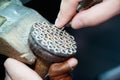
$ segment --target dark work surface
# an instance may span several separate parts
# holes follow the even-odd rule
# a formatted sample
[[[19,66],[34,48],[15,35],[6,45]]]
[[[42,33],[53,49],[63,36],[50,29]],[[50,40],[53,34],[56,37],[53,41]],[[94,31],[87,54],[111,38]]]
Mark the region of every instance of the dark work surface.
[[[75,56],[79,61],[79,63],[77,67],[74,70],[72,74],[73,74],[73,80],[97,80],[98,76],[106,71],[118,66],[119,64],[120,66],[120,15],[114,17],[108,21],[102,24],[95,27],[79,29],[80,30],[74,30],[70,28],[66,28],[67,31],[75,37],[77,43],[78,49],[78,51],[76,55]],[[59,10],[60,0],[32,0],[25,5],[29,7],[30,7],[36,10],[52,23],[54,23],[54,21],[56,17]],[[1,63],[0,64],[0,77],[3,76],[4,76],[4,72],[3,63],[6,58],[1,56],[0,59]],[[2,79],[0,79],[0,80],[4,80]]]

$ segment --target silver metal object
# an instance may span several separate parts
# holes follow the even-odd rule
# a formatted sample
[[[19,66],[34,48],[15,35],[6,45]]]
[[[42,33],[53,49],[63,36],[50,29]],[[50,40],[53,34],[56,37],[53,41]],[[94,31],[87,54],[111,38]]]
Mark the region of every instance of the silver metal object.
[[[9,56],[11,55],[14,59],[14,57],[16,58],[17,56],[17,59],[21,60],[21,58],[25,60],[22,62],[30,63],[34,63],[36,58],[36,57],[32,52],[29,47],[28,42],[28,37],[32,26],[35,22],[39,21],[43,22],[41,21],[47,21],[46,19],[41,16],[38,12],[30,8],[28,8],[24,6],[23,5],[20,1],[21,0],[0,0],[0,54],[6,55]]]
[[[54,25],[49,23],[50,22],[38,22],[34,23],[31,29],[30,34],[30,44],[32,43],[33,46],[30,47],[34,50],[32,51],[36,51],[35,53],[38,55],[45,55],[41,57],[47,56],[44,58],[49,58],[49,60],[51,60],[53,63],[55,59],[54,59],[55,57],[57,61],[57,58],[64,58],[68,58],[76,53],[76,50],[77,48],[75,40],[73,36],[69,34],[64,30],[59,28]],[[48,52],[50,52],[50,53],[45,54],[41,54],[44,52],[39,51],[41,48]],[[58,63],[59,61],[59,59],[58,59]],[[60,60],[60,61],[63,60],[63,59]],[[37,47],[39,46],[40,48]],[[53,60],[50,59],[52,59],[53,57]],[[39,49],[36,49],[37,48]],[[51,53],[51,56],[50,54]]]
[[[73,36],[69,34],[64,30],[62,30],[58,28],[54,25],[47,22],[44,22],[40,23],[42,22],[38,22],[36,23],[32,26],[31,35],[34,39],[38,45],[50,52],[54,54],[54,55],[67,57],[72,55],[76,53],[76,47],[77,49],[76,43]]]

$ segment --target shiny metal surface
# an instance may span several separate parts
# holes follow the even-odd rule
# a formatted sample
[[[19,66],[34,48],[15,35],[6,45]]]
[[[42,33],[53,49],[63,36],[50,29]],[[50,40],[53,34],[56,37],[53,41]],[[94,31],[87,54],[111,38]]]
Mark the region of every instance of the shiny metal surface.
[[[32,27],[31,34],[31,35],[34,39],[38,45],[52,53],[58,56],[63,56],[65,57],[70,56],[76,53],[76,47],[77,49],[76,43],[73,36],[69,34],[64,30],[58,28],[54,25],[46,22],[41,22],[43,23],[40,22],[35,23]]]

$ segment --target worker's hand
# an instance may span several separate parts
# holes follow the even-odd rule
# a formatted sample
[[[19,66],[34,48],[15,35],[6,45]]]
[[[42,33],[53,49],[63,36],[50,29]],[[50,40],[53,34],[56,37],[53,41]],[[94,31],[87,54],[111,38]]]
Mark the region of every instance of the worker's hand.
[[[70,72],[75,68],[78,63],[77,59],[73,58],[70,58],[69,60],[59,63],[55,63],[51,65],[48,73],[49,73],[50,79],[51,80],[72,80],[72,76],[71,78]]]
[[[11,58],[9,58],[5,61],[4,65],[6,70],[6,75],[5,80],[42,80],[42,79],[35,71],[31,69],[27,66],[24,64],[23,63]],[[62,79],[63,80],[71,80],[71,78],[69,74],[68,74],[71,70],[72,69],[77,65],[77,60],[73,58],[70,59],[64,62],[59,63],[55,63],[51,65],[49,72],[50,78],[56,80]],[[53,72],[58,72],[56,73]]]
[[[71,26],[75,29],[81,28],[89,26],[94,26],[99,24],[107,20],[116,15],[120,14],[120,0],[103,0],[101,3],[97,4],[86,10],[80,10],[79,13],[76,13],[76,10],[79,2],[83,1],[81,0],[62,0],[60,10],[58,16],[56,20],[55,25],[61,28],[71,20]]]
[[[6,75],[5,80],[42,80],[42,78],[34,71],[24,64],[23,63],[11,58],[9,58],[5,61],[4,65],[6,70]]]

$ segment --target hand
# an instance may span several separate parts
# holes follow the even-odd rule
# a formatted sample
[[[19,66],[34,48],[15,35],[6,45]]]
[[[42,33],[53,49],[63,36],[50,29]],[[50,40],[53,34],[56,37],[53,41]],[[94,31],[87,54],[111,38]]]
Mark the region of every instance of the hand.
[[[5,80],[42,80],[42,79],[35,71],[31,69],[27,66],[24,64],[23,63],[11,58],[9,58],[5,61],[4,65],[6,70],[6,75]],[[70,72],[71,68],[74,68],[77,64],[78,63],[76,59],[72,58],[64,62],[59,63],[55,63],[50,66],[49,74],[51,79],[58,80],[60,79],[65,80],[71,80],[70,74],[69,76],[68,73]],[[58,72],[59,73],[54,73],[54,72]]]
[[[120,0],[103,0],[101,3],[97,4],[86,10],[80,10],[79,13],[76,13],[76,10],[79,2],[83,1],[81,0],[62,0],[60,10],[58,16],[56,20],[55,25],[61,28],[71,20],[71,26],[75,29],[81,28],[89,26],[94,26],[99,24],[107,20],[116,15],[120,14]]]
[[[24,64],[23,63],[11,58],[9,58],[5,61],[4,65],[6,70],[6,75],[5,80],[42,80],[42,78],[34,71]]]
[[[49,70],[48,73],[50,77],[50,80],[72,80],[72,78],[70,74],[71,71],[75,68],[78,63],[77,59],[73,58],[70,58],[69,60],[59,63],[55,63],[51,65]]]

